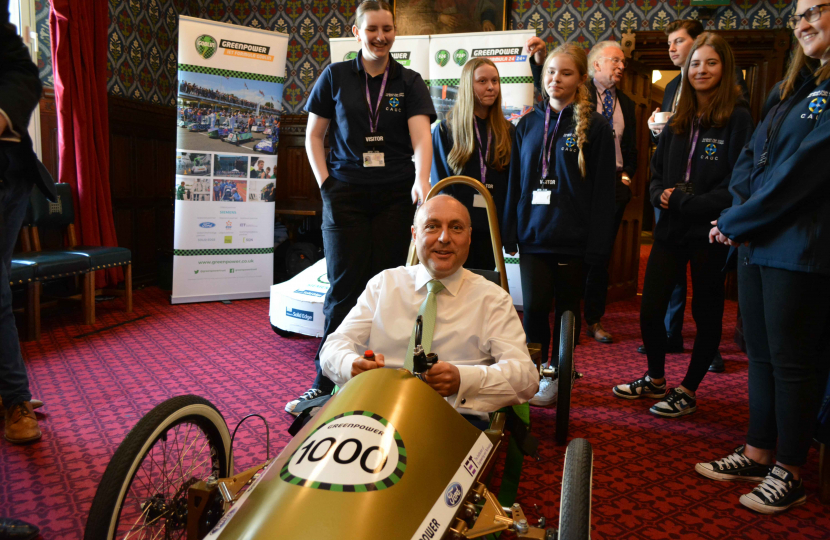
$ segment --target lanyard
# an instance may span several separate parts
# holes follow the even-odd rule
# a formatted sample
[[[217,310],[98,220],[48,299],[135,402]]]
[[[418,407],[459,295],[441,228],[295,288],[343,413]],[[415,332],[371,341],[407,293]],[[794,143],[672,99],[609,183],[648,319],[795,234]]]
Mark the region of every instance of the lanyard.
[[[371,133],[375,133],[377,130],[381,102],[383,97],[388,78],[391,61],[391,57],[387,62],[379,93],[375,109],[373,112],[368,82],[368,73],[363,65],[365,80],[366,99],[369,111],[369,121]]]
[[[695,119],[692,126],[692,131],[690,134],[691,145],[688,158],[687,167],[685,175],[685,183],[689,183],[693,156],[698,139],[699,133],[699,119]]]
[[[487,147],[486,154],[482,156],[482,145],[479,131],[475,117],[474,122],[475,131],[479,148],[478,149],[480,162],[481,178],[481,182],[485,184],[486,174],[487,168],[486,163],[489,159],[492,136],[492,129],[491,131],[488,124],[487,133]]]
[[[550,118],[551,107],[549,105],[546,110],[544,130],[542,159],[543,169],[542,180],[547,179],[548,174],[550,158],[560,121],[563,113],[566,107],[561,110],[557,119],[551,139],[550,146],[548,146],[547,141]]]

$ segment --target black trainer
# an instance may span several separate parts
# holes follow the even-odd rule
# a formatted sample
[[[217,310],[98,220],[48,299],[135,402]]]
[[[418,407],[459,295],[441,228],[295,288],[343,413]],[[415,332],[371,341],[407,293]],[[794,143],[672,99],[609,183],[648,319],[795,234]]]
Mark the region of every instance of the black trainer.
[[[675,388],[667,395],[666,399],[659,402],[650,408],[650,412],[661,417],[668,417],[672,418],[694,413],[696,410],[696,401],[695,397],[690,396],[684,392],[679,388]]]
[[[643,377],[630,383],[626,384],[618,385],[613,388],[613,393],[618,397],[625,399],[636,399],[645,397],[652,398],[663,398],[666,394],[666,385],[665,380],[662,385],[656,385],[646,371],[646,373]]]
[[[792,507],[806,503],[806,493],[801,479],[795,480],[792,474],[781,466],[773,466],[771,470],[762,483],[751,492],[740,497],[740,502],[745,506],[751,509],[764,514],[774,514],[786,511]]]
[[[294,410],[297,405],[302,402],[314,399],[323,395],[323,391],[319,389],[313,388],[303,393],[300,397],[287,403],[285,407],[285,411],[295,416],[299,415]]]
[[[741,481],[762,482],[769,473],[771,466],[762,464],[754,461],[744,455],[745,446],[741,445],[730,455],[725,458],[719,460],[706,463],[696,463],[695,470],[700,474],[711,479],[721,481]]]

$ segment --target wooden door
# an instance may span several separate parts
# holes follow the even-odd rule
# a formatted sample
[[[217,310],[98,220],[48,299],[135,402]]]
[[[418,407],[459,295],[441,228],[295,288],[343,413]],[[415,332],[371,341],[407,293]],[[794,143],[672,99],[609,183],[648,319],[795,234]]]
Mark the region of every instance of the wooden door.
[[[623,92],[635,102],[635,124],[638,155],[637,170],[631,185],[633,196],[626,208],[613,248],[609,266],[609,287],[607,297],[607,303],[632,297],[637,293],[640,256],[640,237],[644,204],[648,204],[647,193],[649,158],[649,133],[646,125],[651,113],[650,107],[652,70],[639,62],[629,59],[622,86]]]

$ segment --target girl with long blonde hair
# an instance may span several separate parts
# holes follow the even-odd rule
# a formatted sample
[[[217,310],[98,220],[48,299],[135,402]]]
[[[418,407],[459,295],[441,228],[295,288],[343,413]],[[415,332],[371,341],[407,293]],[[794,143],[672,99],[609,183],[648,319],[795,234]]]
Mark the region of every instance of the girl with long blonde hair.
[[[542,344],[542,361],[547,362],[551,336],[549,317],[552,300],[556,300],[553,350],[558,351],[560,318],[565,311],[574,312],[579,336],[583,261],[588,264],[606,264],[613,244],[613,221],[615,205],[616,158],[612,131],[607,121],[592,106],[585,86],[588,76],[587,58],[583,48],[568,42],[550,52],[543,65],[541,91],[545,99],[517,124],[512,151],[503,224],[504,249],[509,253],[519,252],[524,310],[524,326],[528,341]],[[544,379],[531,405],[547,405],[554,400],[552,381]]]
[[[480,181],[489,191],[495,202],[498,215],[502,214],[507,186],[507,178],[514,127],[503,117],[499,73],[494,63],[488,58],[474,58],[466,63],[462,71],[455,106],[433,131],[433,160],[430,180],[432,185],[449,176],[464,175]],[[486,212],[481,195],[469,186],[455,185],[445,190],[463,203],[470,212],[473,232],[469,255],[465,267],[491,270],[496,268]]]

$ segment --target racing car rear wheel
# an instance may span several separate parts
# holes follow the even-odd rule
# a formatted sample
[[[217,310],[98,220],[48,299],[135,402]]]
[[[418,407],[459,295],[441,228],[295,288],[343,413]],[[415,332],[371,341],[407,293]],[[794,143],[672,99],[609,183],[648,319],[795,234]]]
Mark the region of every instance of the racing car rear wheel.
[[[190,394],[172,398],[158,405],[140,420],[116,450],[101,480],[90,510],[84,536],[85,540],[107,540],[133,538],[186,538],[188,488],[199,480],[205,480],[212,476],[219,478],[231,476],[232,466],[229,462],[230,436],[225,420],[215,406],[205,399]]]
[[[573,359],[575,324],[574,314],[567,310],[562,316],[560,329],[559,350],[558,387],[555,438],[556,443],[561,445],[566,443],[568,434],[571,396],[574,378],[574,363]]]
[[[593,455],[590,443],[584,439],[574,439],[567,447],[565,458],[560,507],[559,532],[558,540],[586,540],[590,538]]]

